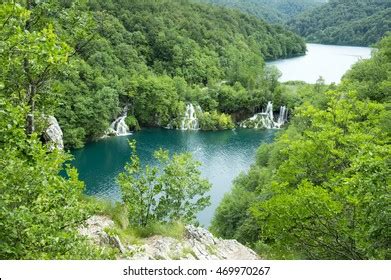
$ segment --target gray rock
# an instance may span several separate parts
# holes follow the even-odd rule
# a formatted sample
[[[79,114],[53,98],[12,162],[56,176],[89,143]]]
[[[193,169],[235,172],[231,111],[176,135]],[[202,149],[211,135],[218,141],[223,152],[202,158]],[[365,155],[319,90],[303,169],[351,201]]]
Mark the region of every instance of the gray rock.
[[[111,240],[109,235],[105,232],[105,228],[109,228],[114,226],[114,222],[109,218],[105,216],[101,216],[95,215],[85,221],[83,225],[79,227],[78,231],[80,235],[85,236],[92,240],[95,244],[100,245],[112,245]]]
[[[117,235],[113,236],[109,236],[109,241],[112,246],[118,249],[121,253],[125,254],[127,251],[126,249]]]
[[[214,237],[209,231],[201,227],[196,227],[192,225],[186,225],[183,238],[177,239],[170,237],[157,235],[146,238],[141,241],[142,245],[136,244],[123,244],[118,236],[109,236],[104,229],[114,226],[114,222],[107,217],[103,216],[91,216],[79,230],[80,234],[88,237],[93,240],[95,244],[102,245],[108,245],[119,249],[122,254],[122,258],[137,260],[180,260],[178,259],[187,260],[256,260],[260,258],[254,251],[244,246],[235,240],[226,240]]]
[[[44,140],[45,140],[47,144],[48,142],[49,150],[52,151],[57,148],[57,149],[62,150],[64,149],[63,138],[63,133],[60,126],[59,125],[57,119],[53,116],[47,116],[46,118],[47,124],[47,128],[44,130],[43,135]]]

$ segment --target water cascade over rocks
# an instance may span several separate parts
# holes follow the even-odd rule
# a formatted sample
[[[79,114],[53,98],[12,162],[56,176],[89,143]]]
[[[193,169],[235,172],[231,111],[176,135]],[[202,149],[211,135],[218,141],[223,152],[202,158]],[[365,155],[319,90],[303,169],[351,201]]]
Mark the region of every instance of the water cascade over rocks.
[[[180,125],[180,129],[183,130],[200,130],[199,123],[197,116],[197,111],[202,113],[202,109],[198,106],[195,107],[194,105],[190,103],[191,104],[187,104],[185,112],[185,114],[182,119]]]
[[[275,120],[273,112],[273,106],[272,102],[269,101],[266,106],[266,110],[256,114],[248,119],[247,119],[240,123],[240,127],[247,128],[253,128],[257,129],[259,128],[274,129],[278,129],[282,127],[287,121],[288,117],[288,110],[285,106],[281,106],[278,118]]]
[[[131,134],[129,130],[129,128],[126,123],[125,120],[127,116],[128,108],[126,105],[124,109],[123,108],[123,113],[117,119],[112,122],[106,134],[106,135],[115,136],[122,136],[129,135]]]
[[[280,110],[276,125],[279,127],[277,128],[279,128],[287,122],[288,118],[288,111],[286,106],[282,106],[281,105]]]

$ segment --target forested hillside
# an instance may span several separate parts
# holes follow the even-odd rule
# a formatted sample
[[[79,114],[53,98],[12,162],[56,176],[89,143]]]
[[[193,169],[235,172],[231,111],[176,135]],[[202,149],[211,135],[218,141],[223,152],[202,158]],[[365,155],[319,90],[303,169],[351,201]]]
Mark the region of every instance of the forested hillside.
[[[305,53],[305,44],[300,37],[280,27],[272,26],[247,15],[220,7],[215,7],[183,1],[165,1],[91,0],[85,6],[73,1],[47,1],[33,2],[28,9],[29,14],[28,25],[24,25],[20,15],[14,15],[19,28],[39,33],[50,32],[57,35],[62,56],[59,62],[71,66],[57,71],[44,71],[47,65],[43,63],[34,82],[34,91],[40,92],[40,98],[32,98],[35,118],[39,119],[42,112],[56,115],[64,132],[64,140],[67,147],[81,147],[86,141],[100,137],[127,104],[132,112],[127,121],[132,126],[166,126],[184,113],[186,102],[196,102],[206,111],[215,112],[213,116],[224,113],[250,114],[254,109],[254,104],[261,104],[272,98],[274,82],[269,82],[277,77],[264,72],[264,60],[300,55]],[[21,90],[26,86],[15,82],[15,75],[24,75],[15,64],[4,76],[5,94],[10,95]],[[4,33],[14,25],[4,14]],[[48,89],[46,81],[49,77],[52,88]],[[61,68],[59,63],[48,68]],[[15,103],[23,103],[22,99],[16,98]],[[41,91],[50,91],[46,95]]]
[[[330,0],[328,3],[314,10],[305,12],[287,23],[295,31],[306,38],[310,42],[329,44],[368,46],[377,42],[386,32],[391,30],[391,1],[387,0]]]
[[[305,11],[310,10],[321,5],[327,1],[325,0],[199,0],[199,1],[227,7],[235,9],[240,10],[248,14],[253,15],[268,22],[275,23],[283,23],[291,19],[295,16]]]
[[[337,87],[331,85],[329,89],[320,83],[313,87],[303,86],[296,97],[296,106],[293,117],[288,128],[279,134],[274,143],[261,145],[257,153],[256,162],[247,174],[238,177],[230,194],[226,195],[217,210],[212,227],[215,232],[225,238],[236,238],[244,244],[250,244],[261,254],[268,258],[343,259],[390,259],[391,181],[390,171],[391,157],[390,141],[391,131],[390,115],[391,34],[378,45],[379,49],[374,55],[372,59],[359,62],[344,76],[342,83]]]
[[[254,164],[248,172],[238,177],[231,192],[225,196],[215,215],[211,230],[222,237],[234,238],[253,247],[265,258],[326,259],[391,259],[390,151],[391,35],[386,36],[378,45],[372,59],[360,61],[345,75],[341,84],[325,86],[321,78],[314,86],[298,82],[283,84],[278,83],[279,71],[265,66],[265,60],[305,54],[305,45],[303,39],[279,26],[274,26],[238,11],[180,0],[92,0],[88,1],[52,0],[7,0],[0,3],[0,259],[94,259],[127,258],[116,238],[120,236],[131,244],[140,244],[140,238],[159,234],[180,238],[184,236],[182,221],[195,224],[196,214],[210,204],[210,183],[201,176],[200,163],[194,160],[191,154],[171,154],[162,148],[153,154],[160,165],[144,166],[137,154],[136,143],[131,141],[131,156],[117,179],[121,192],[121,202],[115,205],[86,197],[77,170],[70,165],[71,157],[67,150],[52,149],[43,136],[48,129],[48,116],[56,116],[63,130],[66,147],[80,147],[88,141],[101,137],[123,108],[129,108],[127,120],[130,127],[174,125],[183,114],[187,103],[198,105],[205,111],[203,122],[210,128],[231,129],[233,119],[240,120],[259,110],[270,100],[277,107],[287,105],[291,110],[289,126],[279,132],[275,142],[259,147]],[[88,217],[97,213],[110,216],[117,227],[106,232],[110,244],[114,238],[117,249],[96,246],[80,234],[80,226]]]

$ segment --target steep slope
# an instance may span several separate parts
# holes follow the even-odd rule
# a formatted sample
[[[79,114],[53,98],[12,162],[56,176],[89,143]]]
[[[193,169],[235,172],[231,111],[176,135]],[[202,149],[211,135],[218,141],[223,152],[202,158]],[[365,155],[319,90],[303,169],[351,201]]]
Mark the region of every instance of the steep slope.
[[[287,23],[295,31],[311,42],[330,44],[368,46],[378,41],[387,31],[391,30],[391,1],[387,0],[332,0],[315,10],[305,12]]]
[[[253,15],[268,22],[273,23],[283,23],[295,16],[303,12],[311,9],[317,7],[326,2],[326,0],[199,0],[199,1],[227,7],[237,9],[248,14]]]

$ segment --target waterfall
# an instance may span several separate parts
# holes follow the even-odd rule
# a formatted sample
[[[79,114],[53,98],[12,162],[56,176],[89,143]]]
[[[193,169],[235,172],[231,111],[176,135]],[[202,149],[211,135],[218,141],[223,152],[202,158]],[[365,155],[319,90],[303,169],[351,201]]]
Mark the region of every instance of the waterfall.
[[[288,112],[287,108],[285,107],[287,106],[281,106],[280,109],[279,115],[276,123],[275,124],[276,127],[279,128],[287,122]]]
[[[202,112],[201,108],[198,106],[195,108],[193,104],[192,105],[191,103],[186,105],[185,115],[183,117],[181,121],[180,128],[182,130],[198,130],[199,128],[199,122],[197,117],[197,113],[196,111]]]
[[[240,127],[247,128],[255,128],[278,129],[282,126],[287,122],[288,114],[288,110],[285,106],[281,106],[280,109],[279,115],[276,122],[274,119],[273,108],[273,104],[269,101],[266,106],[266,110],[256,114],[248,119],[240,123]]]
[[[110,128],[110,129],[116,137],[117,136],[129,135],[130,134],[129,129],[125,122],[127,115],[124,116],[121,116],[111,123]]]
[[[127,116],[127,113],[128,109],[126,105],[125,108],[124,107],[123,112],[120,117],[119,117],[111,123],[111,124],[107,133],[108,135],[119,136],[123,136],[131,134],[129,130],[129,128],[126,123],[125,120]]]

